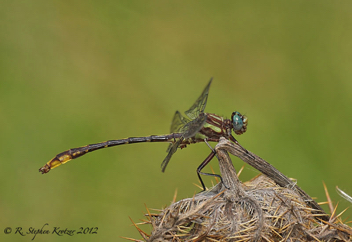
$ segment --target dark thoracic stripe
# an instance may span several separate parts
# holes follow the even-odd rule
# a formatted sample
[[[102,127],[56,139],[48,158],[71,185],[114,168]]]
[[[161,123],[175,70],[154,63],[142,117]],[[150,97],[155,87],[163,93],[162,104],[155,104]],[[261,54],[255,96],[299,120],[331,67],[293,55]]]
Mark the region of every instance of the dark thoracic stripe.
[[[208,113],[206,123],[207,121],[207,125],[204,125],[200,131],[200,132],[209,138],[211,138],[214,140],[218,141],[219,138],[223,136],[225,137],[227,136],[226,129],[225,120],[221,117],[217,115]]]
[[[208,114],[207,123],[209,124],[220,128],[223,129],[224,119],[221,117],[217,115],[213,114]]]

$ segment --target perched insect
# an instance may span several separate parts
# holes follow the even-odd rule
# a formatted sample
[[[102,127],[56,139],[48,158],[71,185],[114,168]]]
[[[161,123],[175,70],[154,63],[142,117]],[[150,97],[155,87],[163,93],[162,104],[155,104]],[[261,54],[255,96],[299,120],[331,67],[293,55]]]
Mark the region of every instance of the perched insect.
[[[246,132],[247,128],[248,120],[246,116],[242,115],[237,111],[232,113],[231,119],[226,119],[218,115],[204,112],[212,79],[211,79],[200,96],[190,108],[186,111],[184,116],[178,111],[176,111],[171,124],[170,134],[164,135],[155,135],[143,137],[132,137],[124,139],[115,140],[111,140],[103,142],[70,149],[57,155],[41,168],[39,170],[43,174],[48,172],[52,169],[57,167],[71,160],[79,157],[93,151],[100,149],[119,145],[146,142],[169,142],[170,144],[167,150],[168,153],[161,165],[163,173],[164,172],[173,154],[176,152],[177,148],[183,148],[192,143],[207,142],[218,142],[220,137],[224,137],[239,145],[239,144],[232,134],[232,130],[238,135]],[[197,172],[204,190],[205,190],[204,184],[199,174],[208,174],[206,173],[201,173],[201,171],[215,155],[215,153],[211,155],[198,167]]]

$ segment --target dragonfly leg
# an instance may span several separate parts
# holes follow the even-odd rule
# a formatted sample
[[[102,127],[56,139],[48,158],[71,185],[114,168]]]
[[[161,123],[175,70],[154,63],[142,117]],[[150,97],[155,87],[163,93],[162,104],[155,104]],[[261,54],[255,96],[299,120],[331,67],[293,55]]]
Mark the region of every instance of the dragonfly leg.
[[[216,154],[215,150],[212,149],[212,151],[205,160],[201,163],[197,169],[197,174],[202,185],[204,191],[206,191],[206,188],[203,181],[202,180],[200,175],[205,175],[217,177],[219,178],[222,184],[224,184],[225,187],[228,188],[223,182],[222,178],[221,176],[217,174],[205,173],[201,172],[201,171],[212,159]]]
[[[204,140],[204,141],[211,150],[215,153],[216,153],[214,149],[212,147],[207,141],[209,140],[205,139]]]

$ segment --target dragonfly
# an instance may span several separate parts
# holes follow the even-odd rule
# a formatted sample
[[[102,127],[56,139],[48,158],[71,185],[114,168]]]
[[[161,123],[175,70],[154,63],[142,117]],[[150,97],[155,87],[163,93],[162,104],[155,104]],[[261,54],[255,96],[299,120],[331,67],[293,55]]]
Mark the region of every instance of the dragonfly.
[[[247,131],[248,118],[236,111],[232,113],[230,120],[215,114],[203,112],[206,106],[210,86],[212,82],[212,77],[209,82],[199,97],[191,107],[182,115],[178,110],[174,115],[171,125],[170,134],[162,135],[154,135],[143,137],[131,137],[123,139],[111,140],[70,149],[58,154],[38,170],[43,174],[47,173],[51,170],[71,160],[82,156],[90,152],[109,147],[121,145],[148,142],[166,142],[170,143],[167,151],[167,155],[161,165],[162,172],[164,172],[171,158],[178,148],[184,148],[191,144],[195,143],[206,142],[210,148],[209,142],[219,142],[220,137],[224,137],[230,140],[240,146],[246,151],[232,135],[232,130],[236,135],[240,135]],[[213,149],[211,154],[205,159],[197,169],[197,173],[204,190],[206,190],[205,186],[199,174],[216,176],[222,179],[219,175],[200,172],[210,161],[216,155]]]

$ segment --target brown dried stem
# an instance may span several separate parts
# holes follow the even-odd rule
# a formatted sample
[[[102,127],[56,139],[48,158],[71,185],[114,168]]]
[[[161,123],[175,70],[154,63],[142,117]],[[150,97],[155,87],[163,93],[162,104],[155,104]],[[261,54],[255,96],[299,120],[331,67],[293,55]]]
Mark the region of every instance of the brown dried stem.
[[[341,220],[334,216],[329,217],[316,202],[294,183],[271,165],[251,152],[247,152],[241,147],[222,138],[215,148],[219,162],[223,183],[219,183],[211,189],[200,193],[191,198],[187,198],[173,203],[158,215],[149,213],[146,215],[153,229],[150,236],[138,229],[145,241],[159,242],[164,241],[277,241],[351,241],[352,229],[346,225],[342,224]],[[241,183],[232,164],[228,152],[240,158],[264,174],[260,175],[245,183]]]
[[[232,174],[226,174],[226,169],[233,169],[234,169],[231,161],[227,153],[228,152],[233,155],[238,157],[271,179],[281,187],[287,187],[292,189],[298,192],[310,208],[314,209],[314,213],[318,214],[320,219],[327,221],[329,220],[329,218],[321,207],[305,192],[287,177],[269,163],[255,154],[249,151],[248,152],[241,147],[235,144],[224,138],[221,138],[219,143],[215,147],[218,155],[226,153],[227,157],[225,164],[221,164],[221,160],[219,159],[220,170],[224,180],[226,176],[230,177],[227,179],[234,179]],[[221,171],[221,167],[227,165],[225,170]]]

